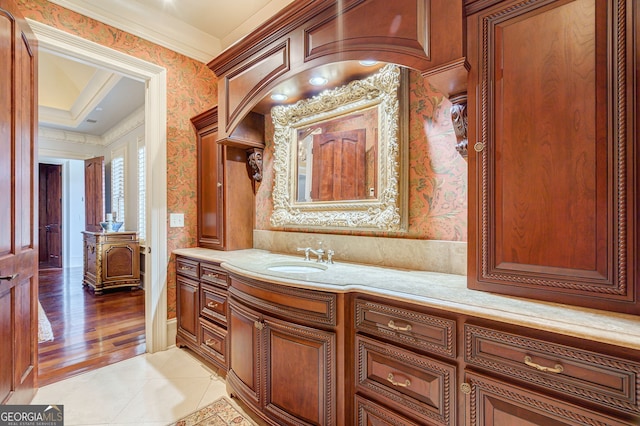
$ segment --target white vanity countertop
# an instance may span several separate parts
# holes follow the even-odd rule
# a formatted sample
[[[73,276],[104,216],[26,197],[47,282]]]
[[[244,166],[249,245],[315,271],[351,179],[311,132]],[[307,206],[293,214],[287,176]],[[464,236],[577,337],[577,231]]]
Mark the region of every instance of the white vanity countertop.
[[[284,255],[256,249],[233,251],[219,251],[202,248],[175,249],[174,254],[220,263],[223,268],[242,276],[268,282],[297,287],[335,292],[356,291],[367,294],[385,296],[389,298],[453,312],[554,332],[640,350],[640,316],[628,315],[500,295],[468,289],[466,285],[466,276],[420,271],[412,271],[339,262],[327,265],[326,271],[307,273],[290,273],[269,271],[268,267],[278,263],[303,262],[303,256]],[[315,264],[313,260],[305,263]]]

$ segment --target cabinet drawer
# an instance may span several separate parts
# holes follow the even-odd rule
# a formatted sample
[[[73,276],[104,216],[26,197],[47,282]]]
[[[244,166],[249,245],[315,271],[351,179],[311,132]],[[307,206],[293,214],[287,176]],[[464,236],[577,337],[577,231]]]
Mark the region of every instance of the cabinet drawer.
[[[227,321],[227,292],[208,284],[201,283],[200,288],[200,299],[201,303],[200,310],[200,314],[205,317],[214,321],[220,322],[221,324],[226,325]]]
[[[226,289],[228,286],[227,280],[228,276],[226,272],[221,268],[213,264],[205,263],[200,263],[200,268],[199,272],[201,281],[213,284],[222,287]]]
[[[519,380],[581,399],[588,403],[637,415],[640,414],[640,363],[550,342],[521,336],[465,323],[465,361],[468,366],[480,367]]]
[[[200,319],[200,347],[205,355],[212,359],[214,361],[220,366],[227,370],[227,330],[209,322],[204,319]]]
[[[337,302],[337,295],[320,291],[303,289],[278,285],[252,280],[231,275],[229,293],[246,304],[292,321],[298,321],[306,324],[324,326],[335,326],[337,322],[336,306]]]
[[[466,400],[466,425],[557,425],[630,426],[637,423],[623,421],[592,410],[549,397],[540,393],[533,392],[526,388],[517,386],[510,382],[504,382],[470,372],[465,372],[464,377],[467,395]]]
[[[100,240],[104,242],[138,242],[138,238],[136,233],[126,232],[128,233],[115,232],[111,233],[106,233],[102,234]]]
[[[418,417],[432,424],[445,425],[455,424],[456,370],[454,366],[389,345],[364,336],[357,335],[356,340],[357,358],[356,362],[357,376],[356,391],[371,395],[382,403],[406,414]]]
[[[355,325],[357,330],[397,342],[411,347],[451,358],[456,358],[456,350],[455,346],[456,338],[456,322],[452,320],[376,302],[358,298],[355,302]]]
[[[387,426],[410,425],[415,424],[415,423],[398,414],[360,396],[356,395],[355,400],[356,407],[355,408],[357,417],[356,424],[358,426],[368,426],[372,425]]]
[[[176,270],[177,274],[191,277],[197,279],[199,278],[198,268],[199,262],[184,258],[178,257],[176,259]]]

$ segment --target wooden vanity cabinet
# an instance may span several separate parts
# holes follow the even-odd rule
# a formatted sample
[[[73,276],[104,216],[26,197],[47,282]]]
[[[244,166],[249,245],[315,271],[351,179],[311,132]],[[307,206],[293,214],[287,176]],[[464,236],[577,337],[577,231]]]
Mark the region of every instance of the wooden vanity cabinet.
[[[177,327],[176,346],[181,347],[186,346],[206,359],[212,362],[213,366],[225,374],[228,367],[227,314],[228,310],[227,297],[227,272],[220,268],[219,264],[207,262],[181,256],[176,256],[177,311]]]
[[[344,334],[342,320],[342,295],[275,285],[232,275],[230,279],[230,309],[229,324],[230,346],[230,362],[227,381],[231,394],[250,406],[267,423],[275,425],[350,425],[350,413],[351,403],[345,398],[344,359],[338,350],[344,346]]]
[[[468,122],[469,154],[469,231],[468,272],[470,288],[530,298],[634,314],[640,314],[640,299],[638,219],[638,138],[635,130],[637,107],[638,30],[636,3],[628,0],[564,0],[500,1],[466,0],[469,75]]]
[[[221,250],[235,250],[253,247],[254,210],[254,195],[252,182],[247,167],[247,153],[245,149],[218,144],[218,121],[217,106],[191,119],[196,130],[197,142],[197,157],[198,167],[197,196],[198,246]]]
[[[97,296],[105,290],[127,287],[133,290],[140,287],[140,265],[139,242],[136,232],[97,232],[83,231],[83,259],[84,263],[83,286],[89,286]]]

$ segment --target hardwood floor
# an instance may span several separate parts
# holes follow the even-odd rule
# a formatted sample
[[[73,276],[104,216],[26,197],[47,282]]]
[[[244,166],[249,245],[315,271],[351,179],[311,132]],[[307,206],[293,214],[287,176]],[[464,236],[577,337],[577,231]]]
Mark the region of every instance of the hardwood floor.
[[[51,323],[54,335],[54,341],[40,343],[38,350],[39,365],[38,386],[43,386],[94,369],[141,354],[145,352],[144,290],[124,290],[107,292],[98,296],[82,286],[82,268],[43,270],[39,271],[39,297],[41,304]]]

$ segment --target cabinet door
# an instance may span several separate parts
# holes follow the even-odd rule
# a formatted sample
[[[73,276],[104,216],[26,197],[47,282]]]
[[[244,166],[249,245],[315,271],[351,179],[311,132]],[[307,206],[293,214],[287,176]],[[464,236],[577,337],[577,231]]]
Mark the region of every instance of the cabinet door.
[[[198,282],[189,279],[178,275],[176,279],[177,283],[177,307],[178,329],[179,337],[185,338],[189,342],[196,344],[197,340],[198,317],[200,309],[199,305]]]
[[[266,379],[265,412],[280,424],[311,425],[336,425],[336,386],[335,333],[324,331],[266,317],[265,322],[266,338],[264,364]]]
[[[217,143],[218,134],[217,123],[217,109],[209,112],[193,122],[197,128],[198,162],[198,238],[199,246],[217,249],[224,249],[223,186],[223,171],[222,167],[223,155],[223,146]],[[197,127],[201,125],[205,127]]]
[[[103,282],[127,280],[139,280],[139,249],[137,241],[136,243],[128,243],[104,244],[102,247],[102,266]]]
[[[262,334],[263,324],[260,316],[256,312],[237,303],[232,298],[229,302],[228,330],[229,348],[229,369],[227,380],[231,386],[242,400],[260,409],[262,402],[260,395],[260,388],[261,379],[259,361],[262,351]]]
[[[632,46],[637,30],[634,20],[633,2],[625,0],[503,1],[468,18],[468,53],[471,66],[469,92],[469,139],[477,148],[469,152],[469,288],[629,313],[639,313],[637,266],[636,207],[634,196],[637,180],[635,164],[637,148],[632,87],[636,60]]]
[[[533,425],[546,426],[601,425],[616,426],[633,424],[602,415],[590,410],[564,402],[555,398],[551,398],[516,387],[509,383],[498,381],[473,373],[466,372],[465,377],[465,384],[468,388],[466,413],[467,417],[466,426],[512,426]]]

